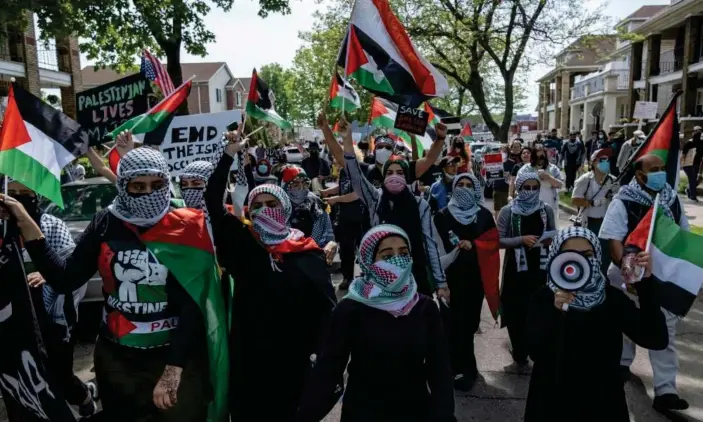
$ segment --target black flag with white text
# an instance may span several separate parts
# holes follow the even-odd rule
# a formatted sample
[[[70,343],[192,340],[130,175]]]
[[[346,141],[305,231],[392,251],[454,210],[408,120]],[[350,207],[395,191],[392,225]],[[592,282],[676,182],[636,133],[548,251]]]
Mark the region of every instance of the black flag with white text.
[[[7,406],[10,422],[30,420],[42,420],[74,422],[74,417],[60,390],[52,384],[46,366],[47,358],[26,280],[19,240],[19,233],[16,224],[11,221],[5,223],[7,232],[0,240],[0,345],[0,391]],[[4,233],[0,224],[0,237]]]

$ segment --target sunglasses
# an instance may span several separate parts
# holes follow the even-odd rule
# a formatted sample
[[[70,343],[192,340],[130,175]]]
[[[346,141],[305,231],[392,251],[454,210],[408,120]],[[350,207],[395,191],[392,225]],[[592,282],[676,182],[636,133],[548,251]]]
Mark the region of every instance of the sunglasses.
[[[521,187],[522,192],[523,191],[536,191],[540,189],[540,186],[538,185],[525,185]]]
[[[389,150],[391,150],[392,152],[393,148],[392,146],[378,146],[377,145],[376,150],[384,149]]]
[[[596,160],[599,162],[608,162],[610,161],[609,157],[600,157]]]

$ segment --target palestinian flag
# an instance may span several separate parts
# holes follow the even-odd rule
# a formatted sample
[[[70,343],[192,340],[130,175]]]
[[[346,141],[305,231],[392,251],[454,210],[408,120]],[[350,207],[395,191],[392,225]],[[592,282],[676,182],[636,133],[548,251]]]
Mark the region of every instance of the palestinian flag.
[[[88,133],[75,121],[16,84],[11,84],[3,122],[0,132],[0,172],[14,179],[63,208],[60,177],[62,168],[86,152],[89,144]]]
[[[661,283],[659,290],[659,296],[662,307],[679,316],[685,316],[693,304],[700,290],[703,279],[703,237],[682,229],[672,219],[667,216],[661,207],[653,207],[628,237],[625,242],[625,246],[635,246],[641,250],[648,250],[652,259],[652,273]],[[658,203],[658,196],[654,203]]]
[[[497,229],[494,224],[494,227],[484,233],[473,241],[476,250],[482,282],[487,303],[492,314],[495,320],[497,320],[500,307],[500,299],[499,276],[501,270],[499,248],[499,234]]]
[[[466,123],[461,131],[460,136],[464,139],[465,143],[475,142],[474,141],[474,140],[471,127],[469,123]]]
[[[439,117],[435,111],[435,108],[428,103],[430,102],[425,102],[424,105],[424,110],[428,115],[428,127],[432,127],[433,129],[436,124],[441,122],[441,118]]]
[[[265,81],[259,77],[254,68],[252,75],[246,107],[246,112],[248,116],[259,120],[263,120],[274,124],[282,129],[292,129],[292,125],[275,112],[270,97],[270,91]]]
[[[646,155],[655,155],[659,157],[666,163],[667,179],[668,184],[674,188],[677,184],[677,178],[679,171],[679,153],[680,149],[679,130],[679,124],[676,107],[678,97],[683,93],[679,90],[673,96],[667,108],[652,131],[636,152],[632,156],[625,166],[627,170],[623,176],[621,181],[621,185],[628,183],[634,175],[634,169],[631,164],[640,158]]]
[[[209,362],[210,380],[214,394],[213,400],[209,405],[207,422],[228,422],[228,403],[229,365],[227,316],[222,295],[219,271],[216,262],[213,246],[202,211],[183,208],[171,211],[159,223],[140,235],[141,240],[163,265],[165,265],[199,307],[204,319]]]
[[[336,72],[332,79],[329,96],[329,106],[335,108],[345,111],[354,111],[360,107],[360,102],[358,94],[350,84],[343,78]]]
[[[125,122],[106,136],[114,138],[120,133],[126,130],[131,130],[133,134],[142,134],[151,132],[158,129],[163,130],[168,127],[175,113],[182,103],[187,100],[193,82],[189,79],[155,106],[145,113],[135,117]],[[145,143],[154,143],[149,142],[145,139]],[[160,142],[155,142],[155,144],[160,144]]]
[[[346,77],[352,76],[360,85],[379,96],[400,104],[417,107],[428,98],[446,95],[449,91],[447,80],[426,60],[420,54],[411,41],[403,25],[393,13],[387,0],[356,0],[353,9],[347,32],[341,46],[337,61],[339,66],[344,68]]]

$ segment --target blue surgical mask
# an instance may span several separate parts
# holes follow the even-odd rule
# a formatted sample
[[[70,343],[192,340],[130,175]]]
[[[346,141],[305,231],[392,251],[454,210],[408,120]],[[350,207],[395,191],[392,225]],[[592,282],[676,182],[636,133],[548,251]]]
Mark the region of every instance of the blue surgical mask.
[[[667,175],[665,171],[656,171],[658,172],[647,173],[647,179],[646,186],[650,189],[655,192],[659,192],[666,186],[667,180],[666,181]]]
[[[610,163],[609,161],[605,161],[603,162],[598,162],[597,167],[600,172],[605,174],[609,174],[610,172]]]
[[[258,173],[262,175],[268,174],[268,166],[266,165],[259,165],[258,168]]]

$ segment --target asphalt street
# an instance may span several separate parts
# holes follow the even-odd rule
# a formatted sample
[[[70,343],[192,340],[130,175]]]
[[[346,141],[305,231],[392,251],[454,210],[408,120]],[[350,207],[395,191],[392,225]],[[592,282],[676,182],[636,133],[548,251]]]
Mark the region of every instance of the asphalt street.
[[[480,329],[475,338],[476,354],[480,376],[472,391],[468,393],[456,392],[456,415],[459,421],[509,422],[522,420],[529,383],[529,374],[518,373],[508,352],[509,343],[507,331],[498,327],[484,303]],[[683,413],[682,421],[703,421],[703,341],[703,302],[699,299],[686,318],[679,323],[676,341],[680,362],[678,381],[679,394],[690,402],[691,408]],[[651,368],[646,350],[638,348],[637,357],[632,367],[635,379],[627,384],[626,391],[632,421],[637,422],[667,421],[651,409],[651,401],[653,396]],[[75,368],[78,376],[85,380],[93,380],[92,363],[93,342],[82,342],[75,349]],[[341,405],[338,405],[323,421],[332,422],[339,421]],[[559,227],[569,226],[568,214],[562,211],[560,215]],[[0,400],[0,422],[7,422],[4,406]],[[337,273],[333,277],[334,285],[341,283],[341,276]],[[275,387],[270,398],[272,406],[276,404]],[[266,409],[262,409],[262,420],[265,420]],[[492,209],[492,203],[487,201],[486,206]],[[100,315],[91,311],[88,315]],[[566,414],[564,420],[570,420]],[[344,295],[338,292],[340,298]]]

